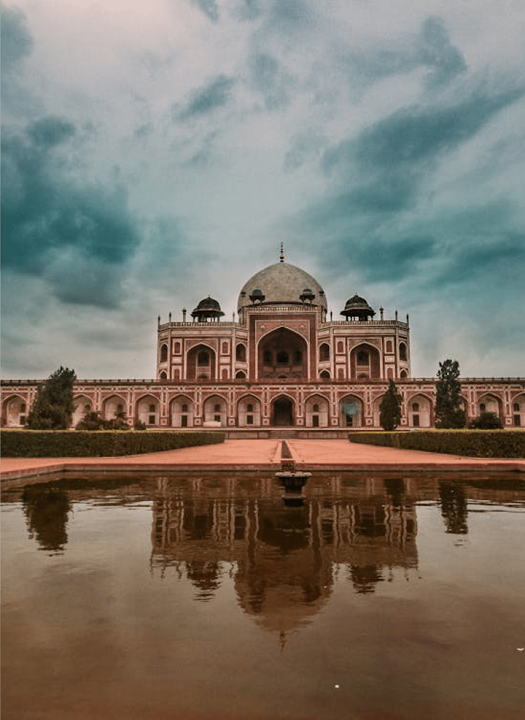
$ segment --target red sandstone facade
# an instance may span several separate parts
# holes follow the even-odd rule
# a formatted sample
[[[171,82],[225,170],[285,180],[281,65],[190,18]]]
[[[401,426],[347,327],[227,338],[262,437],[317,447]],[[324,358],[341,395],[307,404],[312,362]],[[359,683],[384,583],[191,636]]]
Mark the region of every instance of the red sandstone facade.
[[[124,411],[130,425],[139,419],[151,428],[223,428],[265,437],[274,428],[306,429],[315,437],[327,432],[379,428],[380,403],[390,379],[394,379],[403,399],[401,428],[433,427],[434,421],[435,379],[411,378],[409,320],[385,319],[381,308],[379,321],[366,301],[356,295],[349,300],[341,313],[347,320],[328,319],[326,296],[317,281],[301,269],[286,263],[281,253],[281,261],[252,276],[239,293],[238,321],[223,322],[219,302],[206,297],[192,313],[193,321],[174,322],[158,323],[156,380],[78,380],[75,386],[74,426],[88,409],[99,411],[107,420]],[[464,406],[470,418],[488,410],[496,413],[507,427],[525,427],[525,378],[462,379]],[[2,426],[21,427],[36,394],[38,381],[3,381]]]

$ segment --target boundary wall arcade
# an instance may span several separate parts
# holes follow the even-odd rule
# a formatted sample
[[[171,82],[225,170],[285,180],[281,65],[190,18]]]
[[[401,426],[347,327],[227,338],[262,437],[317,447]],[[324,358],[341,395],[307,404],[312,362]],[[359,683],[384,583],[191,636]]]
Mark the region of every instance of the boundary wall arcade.
[[[106,419],[111,419],[119,412],[123,412],[130,426],[140,419],[148,428],[227,428],[266,429],[278,427],[344,429],[379,429],[380,402],[388,386],[387,381],[335,382],[274,381],[270,380],[253,383],[244,380],[182,383],[166,380],[78,380],[74,386],[75,410],[72,426],[76,425],[87,410],[97,411]],[[469,419],[483,412],[495,412],[507,428],[525,427],[525,378],[469,378],[461,380],[463,403]],[[401,429],[434,427],[435,379],[409,379],[395,381],[403,400]],[[2,381],[2,427],[22,427],[42,381],[28,380]]]

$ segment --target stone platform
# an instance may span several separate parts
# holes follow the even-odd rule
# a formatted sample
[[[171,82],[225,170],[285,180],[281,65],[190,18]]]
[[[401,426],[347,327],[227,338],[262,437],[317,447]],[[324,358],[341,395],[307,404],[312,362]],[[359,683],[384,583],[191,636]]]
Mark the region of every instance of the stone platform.
[[[33,477],[59,473],[136,472],[166,472],[192,471],[215,472],[250,471],[276,471],[281,469],[282,454],[285,444],[280,440],[226,440],[223,444],[195,447],[134,456],[99,458],[2,458],[2,486],[8,486]],[[307,440],[287,439],[286,443],[296,468],[314,471],[362,472],[366,471],[385,472],[465,472],[472,471],[495,472],[516,472],[525,473],[525,460],[509,459],[475,458],[354,444],[346,440]]]

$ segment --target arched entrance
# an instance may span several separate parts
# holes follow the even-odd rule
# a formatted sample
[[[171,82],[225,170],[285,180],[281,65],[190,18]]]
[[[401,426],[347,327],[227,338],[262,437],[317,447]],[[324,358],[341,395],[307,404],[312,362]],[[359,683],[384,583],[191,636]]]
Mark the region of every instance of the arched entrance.
[[[263,337],[258,346],[258,378],[279,378],[283,379],[306,378],[308,374],[307,365],[307,343],[299,334],[284,327],[279,327]]]
[[[293,401],[289,398],[285,396],[280,396],[273,401],[272,406],[272,425],[280,427],[292,426],[294,424],[293,411]]]

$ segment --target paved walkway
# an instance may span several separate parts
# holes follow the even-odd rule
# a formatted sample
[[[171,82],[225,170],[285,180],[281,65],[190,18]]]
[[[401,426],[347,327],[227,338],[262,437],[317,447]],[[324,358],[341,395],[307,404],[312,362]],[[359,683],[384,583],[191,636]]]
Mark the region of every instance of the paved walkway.
[[[141,455],[105,458],[2,458],[2,483],[37,475],[59,472],[65,469],[76,472],[117,471],[159,471],[200,470],[217,471],[234,470],[279,469],[281,462],[282,440],[227,440],[222,444],[203,446]],[[458,456],[371,446],[349,442],[345,440],[285,440],[297,467],[321,470],[359,471],[363,470],[446,471],[462,470],[511,471],[525,472],[525,460],[512,459],[471,458]]]

